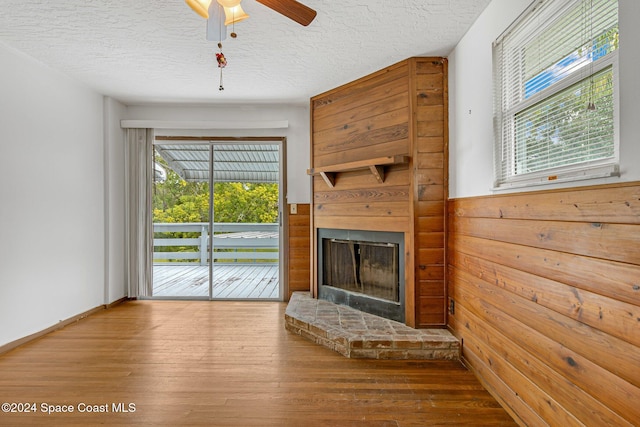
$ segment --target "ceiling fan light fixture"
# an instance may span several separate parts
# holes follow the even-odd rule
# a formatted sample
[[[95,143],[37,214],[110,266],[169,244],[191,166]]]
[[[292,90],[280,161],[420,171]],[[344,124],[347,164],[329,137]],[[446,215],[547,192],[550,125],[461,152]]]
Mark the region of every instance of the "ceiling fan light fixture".
[[[217,2],[213,1],[209,8],[209,17],[207,20],[207,31],[206,36],[207,40],[212,41],[217,41],[219,42],[225,40],[227,35],[227,29],[224,23],[225,17],[223,7]]]
[[[217,0],[217,2],[221,5],[226,8],[231,8],[240,5],[241,1],[242,0]]]
[[[249,15],[245,13],[240,4],[233,7],[224,7],[225,14],[226,18],[224,24],[225,25],[229,25],[237,23],[249,18]]]
[[[212,0],[185,0],[185,1],[189,7],[202,17],[206,19],[209,17],[208,10]]]

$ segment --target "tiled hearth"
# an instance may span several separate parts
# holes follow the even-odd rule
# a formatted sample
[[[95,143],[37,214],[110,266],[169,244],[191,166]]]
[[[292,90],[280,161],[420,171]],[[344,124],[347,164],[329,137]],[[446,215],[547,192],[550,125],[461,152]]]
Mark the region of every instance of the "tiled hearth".
[[[285,327],[290,331],[350,358],[393,359],[438,359],[457,360],[460,355],[460,342],[445,329],[413,329],[401,323],[376,316],[345,306],[313,298],[306,292],[294,292],[285,312]]]

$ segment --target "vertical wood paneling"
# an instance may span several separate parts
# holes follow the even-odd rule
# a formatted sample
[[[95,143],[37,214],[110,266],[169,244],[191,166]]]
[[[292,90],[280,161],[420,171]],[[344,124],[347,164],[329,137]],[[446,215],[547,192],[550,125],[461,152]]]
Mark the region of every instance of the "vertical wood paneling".
[[[405,61],[315,97],[311,101],[312,133],[311,138],[312,168],[394,155],[410,155],[412,151],[411,128],[410,123],[411,115],[408,92],[410,80],[408,62]],[[413,300],[413,251],[411,235],[411,228],[413,213],[411,209],[412,181],[410,164],[387,167],[384,183],[379,183],[369,171],[361,170],[337,173],[334,187],[330,187],[319,177],[314,177],[312,213],[314,237],[318,228],[328,228],[393,231],[405,233],[405,245],[408,245],[405,257],[405,275],[408,280],[406,290],[411,296],[408,306],[408,324],[414,323],[415,311]]]
[[[447,169],[448,159],[448,125],[446,120],[448,108],[447,83],[447,59],[423,58],[416,58],[414,63],[415,75],[412,97],[416,120],[414,124],[416,142],[414,146],[415,187],[416,193],[414,208],[415,212],[416,254],[416,303],[418,327],[433,327],[446,325],[446,287],[444,271],[446,255],[445,250],[446,218],[445,203],[447,199],[448,177]]]
[[[311,167],[323,167],[386,156],[405,155],[411,157],[411,162],[386,168],[385,181],[379,184],[370,172],[361,170],[337,173],[333,188],[317,175],[313,180],[312,229],[327,228],[394,231],[405,233],[405,264],[406,324],[413,326],[445,326],[445,220],[447,146],[447,64],[444,58],[412,58],[312,98],[311,103]]]
[[[289,300],[293,292],[300,291],[310,291],[310,259],[311,254],[310,247],[310,204],[297,204],[297,214],[291,214],[289,209],[287,210],[288,220],[288,281],[287,300]]]
[[[640,420],[640,309],[640,183],[624,184],[462,199],[449,201],[448,268],[448,295],[454,306],[448,319],[449,326],[463,342],[463,356],[485,385],[523,425],[600,425],[633,426]]]

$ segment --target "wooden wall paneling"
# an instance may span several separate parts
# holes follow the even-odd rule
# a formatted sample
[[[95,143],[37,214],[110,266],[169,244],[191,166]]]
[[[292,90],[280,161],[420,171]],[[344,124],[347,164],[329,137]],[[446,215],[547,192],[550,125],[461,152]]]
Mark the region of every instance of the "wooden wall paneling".
[[[417,217],[422,217],[437,216],[442,215],[446,211],[445,206],[444,200],[436,201],[422,201],[418,200],[416,203],[416,213]]]
[[[423,201],[439,201],[443,200],[444,189],[443,185],[433,184],[422,184],[418,186],[418,200]],[[444,217],[443,213],[440,217]]]
[[[572,368],[578,374],[585,371],[588,365],[592,368],[591,375],[601,375],[602,384],[614,385],[627,399],[640,394],[640,353],[634,345],[596,330],[580,322],[541,306],[536,302],[522,298],[483,280],[476,280],[469,272],[458,269],[451,269],[452,278],[469,286],[460,289],[468,292],[464,297],[466,302],[473,297],[487,302],[487,296],[492,297],[487,304],[500,309],[502,315],[512,318],[511,324],[517,324],[520,328],[544,334],[545,338],[559,344],[563,350],[554,355],[559,366]],[[576,375],[574,381],[586,383],[585,379]]]
[[[442,298],[442,291],[443,293],[442,284],[442,280],[425,280],[420,282],[420,286],[419,290],[420,292],[420,296]]]
[[[407,186],[380,186],[367,188],[342,190],[336,189],[330,189],[326,191],[316,191],[314,194],[314,203],[339,203],[347,210],[351,203],[373,202],[377,201],[384,202],[408,202],[409,198],[409,194]]]
[[[489,347],[483,346],[479,340],[473,335],[469,333],[465,341],[465,345],[474,349],[474,355],[483,362],[484,366],[490,366],[495,375],[500,378],[504,379],[508,382],[515,393],[530,406],[536,417],[545,420],[555,420],[559,425],[568,426],[584,426],[588,425],[580,421],[561,405],[557,403],[553,397],[546,393],[514,366],[516,363],[511,363],[503,358],[497,347],[493,346]],[[493,335],[487,334],[488,338],[493,338]],[[466,318],[467,321],[472,322],[471,318]]]
[[[433,153],[444,152],[446,156],[446,151],[444,138],[440,137],[417,137],[418,153]]]
[[[404,140],[408,139],[408,108],[393,111],[356,123],[341,125],[335,128],[322,132],[318,132],[313,135],[317,145],[314,145],[314,164],[316,167],[325,165],[316,162],[317,158],[322,158],[323,155],[353,150],[355,148],[371,147],[384,142]]]
[[[413,327],[418,327],[422,324],[421,313],[426,309],[421,306],[423,302],[420,295],[420,283],[417,279],[416,267],[419,261],[419,245],[415,235],[417,230],[416,225],[416,203],[418,199],[418,182],[416,182],[417,142],[416,144],[417,132],[416,111],[417,110],[415,96],[417,89],[416,74],[417,70],[415,58],[407,60],[409,80],[407,90],[407,97],[410,107],[411,119],[408,123],[409,129],[409,143],[408,147],[411,158],[411,182],[409,188],[409,193],[408,208],[411,214],[407,238],[411,245],[407,247],[406,254],[412,260],[406,264],[405,275],[405,297],[406,311],[405,309],[406,324]],[[407,285],[410,285],[411,293],[406,291]]]
[[[312,227],[312,241],[318,228],[337,228],[404,232],[406,252],[406,323],[411,326],[444,326],[446,301],[444,287],[445,251],[444,247],[446,182],[446,60],[439,58],[412,58],[312,98],[311,103],[312,128],[311,133],[311,168],[324,167],[386,156],[405,155],[410,157],[410,163],[386,168],[385,181],[380,183],[366,170],[347,171],[336,173],[331,187],[319,175],[313,178]],[[416,271],[416,262],[423,262],[423,270]],[[424,282],[425,290],[420,294],[420,285],[416,280]],[[425,313],[419,321],[419,312]],[[313,252],[316,243],[311,241]],[[417,233],[423,233],[421,241]]]
[[[442,285],[444,284],[445,276],[445,266],[441,265],[419,265],[417,269],[417,273],[416,277],[421,281],[428,282],[438,282]],[[429,287],[433,287],[433,284],[430,284]]]
[[[323,135],[327,139],[327,143],[323,147],[319,147],[314,153],[314,164],[318,167],[333,165],[337,159],[341,163],[345,163],[388,155],[392,156],[398,154],[386,154],[390,149],[385,146],[391,146],[391,153],[397,153],[402,150],[406,151],[402,155],[408,154],[407,150],[408,136],[406,110],[402,112],[403,117],[397,120],[403,122],[376,129],[373,125],[366,125],[366,130],[357,135],[340,135],[340,132],[336,132],[337,135]],[[340,143],[334,142],[336,138],[343,138]],[[384,148],[378,148],[382,143]]]
[[[315,166],[328,166],[337,164],[388,156],[403,155],[408,155],[409,151],[408,147],[409,139],[405,137],[402,139],[385,141],[371,146],[355,147],[350,150],[345,150],[328,153],[318,156],[318,162]],[[351,172],[344,172],[339,175],[353,173]]]
[[[640,241],[640,182],[623,184],[462,199],[448,201],[449,223],[447,265],[448,295],[454,306],[448,320],[450,329],[463,341],[463,357],[491,392],[525,424],[539,424],[530,415],[535,412],[548,425],[636,425],[640,418],[640,408],[637,404],[640,390],[640,258],[637,254]]]
[[[417,253],[418,261],[419,265],[444,265],[444,248],[438,248],[420,247],[417,249],[418,255]]]
[[[441,232],[418,232],[417,234],[416,243],[422,248],[444,248],[445,240],[445,235],[443,231]]]
[[[329,217],[339,215],[348,216],[371,217],[378,217],[383,216],[387,217],[408,216],[406,202],[402,201],[394,202],[368,202],[350,203],[348,209],[344,208],[343,204],[337,203],[318,203],[314,208],[317,215],[325,216]]]
[[[375,104],[381,104],[380,111],[377,115],[361,119],[357,121],[347,121],[343,115],[338,116],[333,126],[324,130],[314,130],[314,163],[316,167],[321,165],[315,164],[315,157],[320,156],[324,153],[349,150],[355,146],[370,146],[385,141],[402,139],[407,137],[408,107],[407,102],[397,105],[390,104],[381,100]]]
[[[416,165],[419,170],[433,170],[438,171],[441,176],[444,165],[445,157],[444,153],[419,153],[416,157]],[[428,175],[427,171],[423,174]]]
[[[640,224],[640,186],[636,182],[627,183],[547,191],[493,196],[484,199],[481,204],[475,199],[456,199],[454,213],[460,217],[525,219],[530,220],[547,220],[621,224]],[[532,203],[532,198],[536,198],[536,203]]]
[[[287,300],[290,298],[292,293],[298,291],[310,291],[310,262],[311,258],[310,243],[310,204],[297,204],[297,214],[291,214],[289,209],[287,209],[288,221],[288,279]]]
[[[447,131],[446,112],[448,108],[446,74],[447,64],[445,59],[425,59],[419,58],[414,60],[415,74],[412,90],[413,111],[415,116],[413,153],[415,173],[415,233],[417,237],[416,266],[417,288],[416,292],[418,325],[422,327],[446,326],[446,277],[444,273],[446,254],[445,244],[446,222],[445,202],[447,198],[446,185],[448,181],[445,163],[448,163],[446,149]],[[434,234],[440,236],[436,240],[423,238]]]
[[[549,426],[542,418],[529,406],[521,399],[516,399],[506,400],[502,397],[512,395],[515,394],[502,380],[491,367],[491,365],[485,364],[484,361],[473,352],[468,352],[467,357],[467,361],[472,364],[472,370],[478,378],[483,386],[488,390],[520,426]]]
[[[418,298],[419,304],[418,308],[419,312],[418,323],[419,321],[419,326],[429,325],[427,326],[437,326],[441,325],[443,316],[445,315],[445,308],[444,310],[445,301],[445,297],[433,297],[425,294],[419,290]],[[419,286],[423,286],[424,282],[418,282]]]
[[[510,292],[586,325],[627,342],[640,348],[640,328],[638,324],[640,317],[640,307],[635,305],[587,291],[530,273],[458,252],[451,260],[451,266],[459,266],[475,276],[483,278]],[[639,353],[636,360],[640,361]]]
[[[413,214],[408,218],[407,225],[407,230],[405,233],[405,316],[405,323],[409,326],[414,328],[418,326],[419,319],[418,315],[419,311],[416,295],[418,291],[415,275],[415,254],[416,246],[414,236]]]
[[[408,103],[406,93],[406,89],[403,84],[398,84],[398,79],[375,88],[379,93],[379,97],[372,97],[368,99],[359,99],[357,103],[352,103],[348,106],[345,106],[345,111],[331,114],[323,116],[318,113],[314,125],[314,132],[321,136],[337,131],[341,126],[345,126],[349,127],[352,123],[357,123],[369,120],[373,117],[379,117],[390,112],[399,111],[408,108]]]
[[[417,122],[422,123],[441,122],[445,120],[446,116],[445,112],[444,105],[435,105],[431,106],[423,106],[415,112]],[[429,136],[438,136],[443,137],[446,133],[446,129],[439,128],[441,129],[433,129],[432,132],[434,134]],[[444,74],[439,74],[435,75],[440,79],[441,86],[445,77]],[[425,136],[420,134],[417,136]]]
[[[335,187],[341,190],[359,189],[372,186],[375,188],[398,186],[409,186],[411,181],[408,165],[393,165],[386,168],[385,179],[383,183],[378,183],[369,170],[357,170],[346,173],[340,173],[336,174]],[[326,191],[331,189],[320,176],[314,176],[313,181],[315,190]]]
[[[537,356],[555,370],[562,372],[565,378],[609,407],[629,422],[637,420],[638,408],[636,399],[640,390],[628,382],[583,356],[578,352],[566,347],[561,343],[547,336],[545,332],[522,323],[522,317],[512,317],[521,306],[502,291],[494,291],[488,286],[455,269],[451,278],[456,284],[455,298],[457,302],[464,302],[463,307],[470,310],[489,325],[508,335],[510,339],[523,348],[523,352],[511,357],[524,357]],[[510,313],[501,310],[505,298],[516,308]],[[553,394],[570,393],[568,389],[556,389]],[[566,328],[564,334],[571,334],[571,329],[563,324],[560,328]],[[561,425],[553,419],[546,419],[550,425]],[[509,377],[501,377],[505,382],[509,382]],[[494,346],[483,343],[484,347],[489,348]],[[581,350],[589,350],[584,345]],[[531,379],[536,381],[537,375]],[[607,392],[603,393],[605,385]],[[536,399],[543,399],[542,395]]]
[[[421,90],[418,95],[418,107],[429,106],[438,106],[443,105],[444,101],[444,94],[442,91],[428,90]]]
[[[417,126],[417,137],[438,137],[443,136],[445,131],[442,127],[443,120],[439,118],[439,120],[434,117],[428,117],[428,120],[421,120],[420,121],[418,117]],[[441,117],[442,113],[437,110],[443,110],[443,106],[438,106],[434,110],[433,106],[431,107],[419,107],[421,108],[438,111],[436,114]]]
[[[416,181],[422,183],[422,185],[440,185],[444,186],[445,179],[444,172],[443,168],[419,168],[416,172]],[[440,212],[440,214],[445,211],[443,208]],[[436,201],[444,201],[440,199]],[[418,204],[420,201],[418,199]]]
[[[504,382],[515,383],[523,381],[531,382],[529,378],[535,377],[539,380],[536,385],[547,399],[541,399],[537,396],[527,399],[537,405],[545,404],[545,408],[541,411],[537,406],[535,412],[531,407],[527,406],[531,413],[535,413],[536,424],[530,422],[526,425],[546,424],[537,414],[542,414],[557,411],[559,406],[569,409],[563,412],[562,417],[566,419],[568,412],[575,414],[574,420],[567,425],[593,425],[634,427],[631,423],[621,417],[595,398],[550,367],[545,361],[534,355],[522,357],[523,349],[511,340],[468,310],[463,305],[456,310],[456,316],[452,318],[450,326],[456,329],[464,328],[466,332],[465,337],[465,345],[477,364],[482,358],[483,374],[488,371],[487,367],[498,363],[512,365],[514,370],[522,375],[514,382],[512,374],[499,373],[496,369],[493,373],[494,377],[485,383],[486,387],[495,392],[494,382],[500,381],[502,387],[507,395],[517,392],[520,397],[521,393],[506,386]],[[492,342],[490,359],[483,357],[486,342]],[[553,393],[560,385],[570,391],[569,393]],[[517,401],[521,406],[526,405],[521,399]],[[504,407],[508,406],[507,402],[502,401]],[[503,379],[498,381],[498,376]],[[553,416],[548,418],[557,419]]]
[[[332,126],[336,121],[336,117],[347,115],[351,120],[358,120],[371,115],[376,115],[376,111],[365,108],[358,108],[364,105],[371,104],[373,100],[383,100],[403,92],[397,81],[406,81],[408,70],[408,64],[404,61],[392,66],[314,97],[311,100],[311,107],[314,131],[325,129]]]
[[[473,256],[480,257],[507,266],[534,272],[539,276],[553,279],[570,286],[589,291],[637,305],[640,297],[640,272],[638,266],[628,264],[558,252],[487,240],[452,233],[449,239],[449,247]]]
[[[317,228],[332,228],[345,229],[379,231],[404,232],[409,229],[410,217],[372,217],[366,218],[351,216],[315,216],[314,223]],[[413,265],[413,258],[410,263]],[[413,251],[410,251],[412,255],[413,257]]]
[[[639,241],[633,231],[638,228],[635,224],[611,224],[600,222],[595,223],[530,220],[525,221],[506,219],[478,218],[459,217],[455,223],[456,231],[463,234],[490,240],[497,240],[527,246],[582,255],[634,264],[640,264],[640,252],[638,248]]]

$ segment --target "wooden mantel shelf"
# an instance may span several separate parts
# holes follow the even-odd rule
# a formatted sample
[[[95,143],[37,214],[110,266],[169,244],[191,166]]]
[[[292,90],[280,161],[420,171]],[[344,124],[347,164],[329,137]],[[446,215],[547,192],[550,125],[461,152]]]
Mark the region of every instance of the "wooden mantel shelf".
[[[385,178],[385,166],[400,164],[405,164],[409,162],[409,156],[387,156],[376,158],[338,164],[308,169],[307,174],[312,176],[320,174],[329,187],[333,188],[335,185],[335,173],[358,170],[364,170],[369,169],[379,183],[383,183]]]

